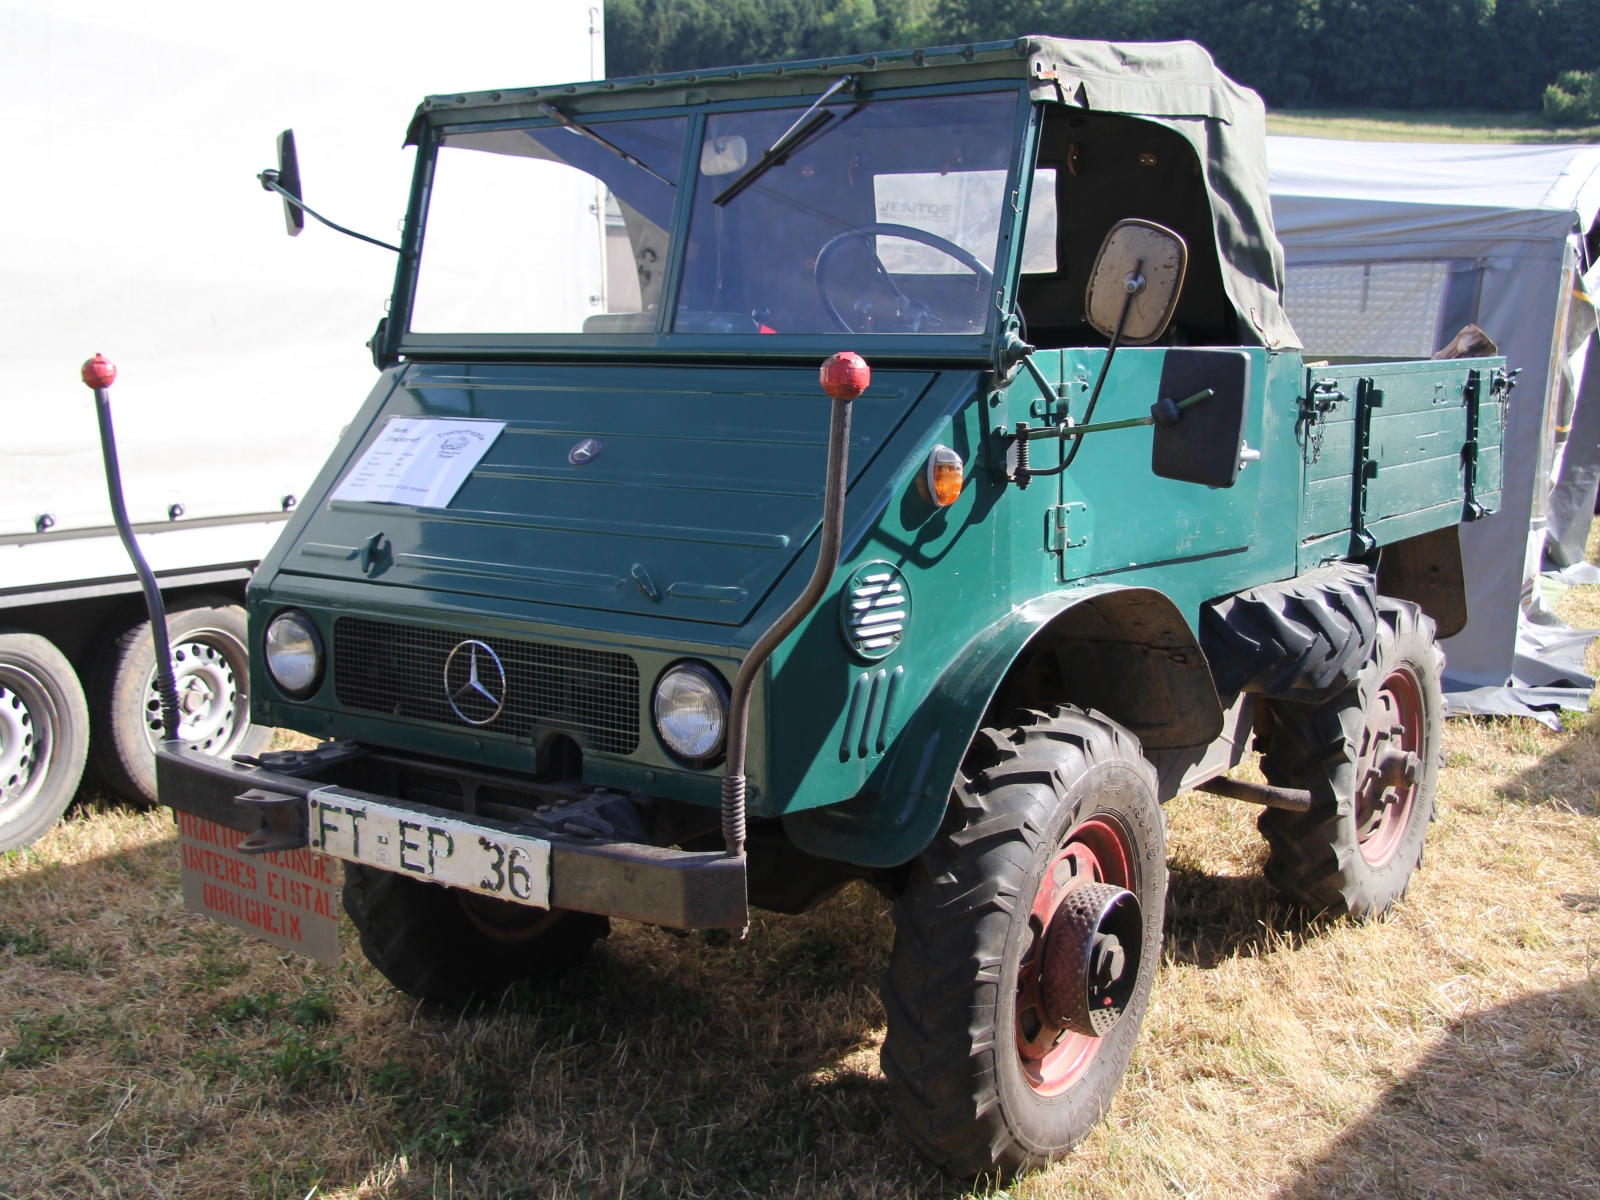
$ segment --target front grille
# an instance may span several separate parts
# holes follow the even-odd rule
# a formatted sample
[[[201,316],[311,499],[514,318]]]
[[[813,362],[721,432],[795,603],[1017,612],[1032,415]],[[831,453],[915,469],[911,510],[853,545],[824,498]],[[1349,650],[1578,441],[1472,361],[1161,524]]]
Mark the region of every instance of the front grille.
[[[528,737],[542,727],[577,733],[588,750],[630,754],[638,745],[639,676],[636,661],[627,654],[381,622],[351,616],[335,620],[333,665],[336,696],[347,707],[450,725]],[[490,648],[504,670],[504,705],[490,720],[494,708],[471,693],[463,695],[456,704],[471,720],[464,719],[452,706],[445,684],[446,663],[453,649],[471,640]],[[481,675],[491,691],[497,690],[490,660],[484,657]],[[461,687],[463,655],[452,666],[452,681]]]

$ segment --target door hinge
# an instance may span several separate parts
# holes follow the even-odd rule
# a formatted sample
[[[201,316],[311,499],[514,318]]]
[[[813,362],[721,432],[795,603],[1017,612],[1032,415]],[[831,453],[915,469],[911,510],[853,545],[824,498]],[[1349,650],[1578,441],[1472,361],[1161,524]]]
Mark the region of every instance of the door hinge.
[[[1071,540],[1069,530],[1069,515],[1072,510],[1087,510],[1086,502],[1075,501],[1053,506],[1046,510],[1046,550],[1060,555],[1069,549],[1081,547],[1087,543],[1089,535],[1085,534],[1075,540]]]

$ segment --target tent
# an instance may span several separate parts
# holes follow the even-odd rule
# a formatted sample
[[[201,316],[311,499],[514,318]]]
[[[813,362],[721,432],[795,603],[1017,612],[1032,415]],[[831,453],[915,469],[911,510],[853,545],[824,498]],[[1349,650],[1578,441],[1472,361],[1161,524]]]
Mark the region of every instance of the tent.
[[[1585,387],[1584,369],[1595,334],[1595,267],[1600,190],[1600,147],[1378,143],[1270,136],[1267,148],[1274,219],[1286,256],[1286,308],[1311,360],[1327,357],[1428,357],[1469,323],[1480,326],[1519,372],[1507,425],[1503,506],[1494,516],[1461,527],[1470,625],[1446,643],[1446,687],[1454,711],[1530,713],[1555,706],[1585,708],[1594,681],[1582,669],[1583,651],[1592,633],[1567,633],[1543,599],[1539,574],[1546,555],[1547,523],[1556,518],[1549,555],[1559,567],[1580,560],[1600,472],[1600,355]],[[1592,581],[1579,565],[1568,580]]]

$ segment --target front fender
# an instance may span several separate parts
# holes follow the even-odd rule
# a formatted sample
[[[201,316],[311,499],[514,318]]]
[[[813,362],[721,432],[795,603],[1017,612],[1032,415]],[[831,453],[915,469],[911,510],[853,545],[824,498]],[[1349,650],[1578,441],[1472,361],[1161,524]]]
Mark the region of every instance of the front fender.
[[[985,712],[1014,661],[1033,638],[1061,613],[1095,597],[1126,589],[1101,585],[1056,592],[1012,611],[969,643],[947,668],[900,735],[880,793],[860,795],[842,803],[786,814],[782,819],[785,831],[795,844],[812,855],[874,867],[896,866],[915,856],[932,840],[945,814],[950,789],[963,756]]]

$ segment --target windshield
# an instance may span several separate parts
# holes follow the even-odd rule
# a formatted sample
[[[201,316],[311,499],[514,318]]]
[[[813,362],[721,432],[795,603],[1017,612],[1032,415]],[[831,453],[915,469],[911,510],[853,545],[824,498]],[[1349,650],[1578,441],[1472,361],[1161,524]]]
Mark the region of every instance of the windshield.
[[[842,95],[802,122],[805,106],[711,115],[700,151],[681,287],[672,328],[681,333],[982,333],[987,326],[1016,118],[1015,92],[858,102]],[[799,122],[799,131],[760,172],[762,153]]]
[[[687,119],[672,117],[595,122],[584,126],[594,137],[560,124],[446,133],[438,150],[411,323],[412,331],[428,333],[650,332],[654,327],[666,265]]]

